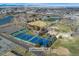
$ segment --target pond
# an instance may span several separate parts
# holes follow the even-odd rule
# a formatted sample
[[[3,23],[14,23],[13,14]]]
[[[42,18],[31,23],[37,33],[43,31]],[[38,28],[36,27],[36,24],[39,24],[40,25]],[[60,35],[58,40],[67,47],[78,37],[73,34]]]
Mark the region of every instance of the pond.
[[[0,19],[0,25],[4,25],[5,24],[10,23],[11,19],[12,21],[13,16],[5,16],[5,17]]]

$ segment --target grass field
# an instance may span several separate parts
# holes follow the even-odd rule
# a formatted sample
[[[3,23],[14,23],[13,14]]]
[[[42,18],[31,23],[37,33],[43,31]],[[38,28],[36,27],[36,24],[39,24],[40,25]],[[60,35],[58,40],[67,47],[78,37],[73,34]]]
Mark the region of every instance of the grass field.
[[[62,40],[64,39],[60,40],[60,39],[56,41],[54,45],[52,46],[53,48],[64,47],[68,49],[70,51],[71,55],[75,56],[79,56],[79,37],[77,38],[73,38],[72,41],[71,41],[67,39],[69,41],[66,42]]]

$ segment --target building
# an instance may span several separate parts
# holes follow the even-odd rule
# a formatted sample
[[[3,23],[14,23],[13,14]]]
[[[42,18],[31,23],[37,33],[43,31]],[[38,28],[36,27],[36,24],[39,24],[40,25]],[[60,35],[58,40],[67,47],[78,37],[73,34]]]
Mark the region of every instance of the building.
[[[39,30],[37,29],[41,30],[41,29],[46,27],[47,25],[47,23],[43,21],[36,21],[28,23],[29,27],[32,29]]]
[[[52,27],[48,27],[48,34],[52,35],[56,35],[55,36],[59,33],[59,28],[58,27],[50,26]]]

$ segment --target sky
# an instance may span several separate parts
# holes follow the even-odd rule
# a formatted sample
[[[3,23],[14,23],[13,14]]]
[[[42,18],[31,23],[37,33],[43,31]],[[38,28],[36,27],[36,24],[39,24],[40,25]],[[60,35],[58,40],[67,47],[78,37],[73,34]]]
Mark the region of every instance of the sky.
[[[58,7],[79,7],[79,3],[0,3],[0,6],[25,6],[38,7],[55,7],[53,6]]]

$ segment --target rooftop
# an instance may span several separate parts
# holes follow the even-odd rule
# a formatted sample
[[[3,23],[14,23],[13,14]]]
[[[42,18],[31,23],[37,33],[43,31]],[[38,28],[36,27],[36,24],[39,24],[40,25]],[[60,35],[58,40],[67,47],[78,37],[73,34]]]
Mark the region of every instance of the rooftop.
[[[42,28],[48,25],[47,24],[47,23],[43,21],[36,21],[28,23],[30,25],[37,26]]]

